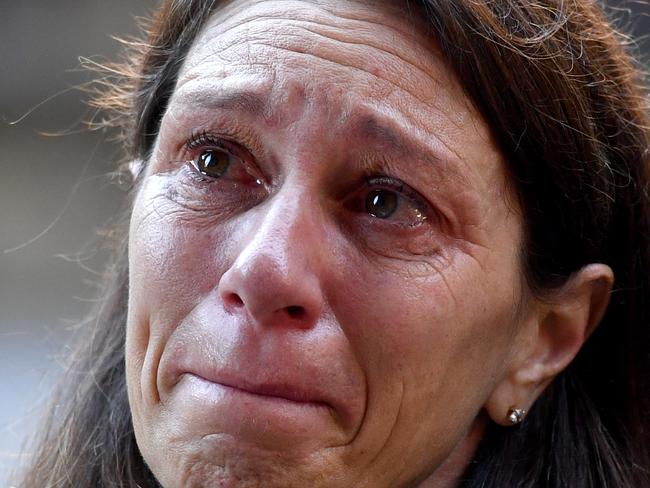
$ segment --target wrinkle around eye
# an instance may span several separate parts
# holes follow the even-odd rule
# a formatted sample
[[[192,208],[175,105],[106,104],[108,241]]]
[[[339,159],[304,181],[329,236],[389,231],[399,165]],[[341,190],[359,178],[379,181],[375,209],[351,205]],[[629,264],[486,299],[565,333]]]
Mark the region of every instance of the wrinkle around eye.
[[[149,176],[150,181],[144,183],[154,188],[143,188],[147,193],[145,197],[147,202],[145,206],[147,213],[141,216],[139,225],[152,216],[162,220],[172,220],[179,223],[189,224],[193,227],[199,227],[206,226],[211,227],[223,222],[234,213],[234,205],[228,205],[212,203],[207,200],[203,200],[182,195],[174,181],[174,172],[160,173]]]

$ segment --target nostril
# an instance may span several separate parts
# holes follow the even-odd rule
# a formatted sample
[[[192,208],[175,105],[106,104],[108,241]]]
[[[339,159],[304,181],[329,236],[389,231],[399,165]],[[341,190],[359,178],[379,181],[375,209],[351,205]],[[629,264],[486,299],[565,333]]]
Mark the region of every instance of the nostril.
[[[234,293],[230,293],[224,297],[224,302],[227,309],[228,307],[237,308],[243,306],[243,301],[238,295]]]
[[[305,316],[306,312],[304,308],[300,306],[290,306],[286,309],[290,318],[297,319],[301,319]]]

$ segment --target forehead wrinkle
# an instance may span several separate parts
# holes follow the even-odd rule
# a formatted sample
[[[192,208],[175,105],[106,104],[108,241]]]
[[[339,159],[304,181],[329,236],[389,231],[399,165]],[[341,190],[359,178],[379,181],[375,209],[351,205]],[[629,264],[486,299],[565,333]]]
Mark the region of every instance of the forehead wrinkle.
[[[256,117],[262,116],[267,112],[268,106],[268,98],[254,89],[248,88],[228,88],[222,87],[217,91],[203,87],[196,90],[187,90],[180,98],[182,102],[191,101],[192,104],[199,105],[203,108],[210,110],[234,111],[243,112]]]
[[[423,39],[419,39],[415,36],[388,24],[363,18],[352,18],[323,9],[329,16],[324,18],[305,18],[287,17],[283,15],[258,15],[243,18],[240,22],[223,22],[228,26],[223,30],[214,34],[221,37],[229,31],[248,24],[282,21],[284,25],[303,30],[310,33],[333,41],[356,46],[363,46],[372,48],[384,53],[389,54],[414,67],[429,77],[430,74],[418,60],[416,56],[407,57],[404,53],[399,53],[397,48],[390,44],[383,47],[373,41],[376,37],[373,27],[394,31],[397,35],[392,36],[393,40],[397,40],[398,36],[404,37],[416,45],[415,51],[413,45],[409,45],[405,52],[409,54],[415,52],[424,58],[431,56],[432,50],[437,52],[437,48],[433,43],[433,39],[425,39],[427,45],[423,45]],[[340,19],[344,19],[356,25],[342,27]],[[270,30],[263,25],[258,32],[265,33]],[[216,29],[224,26],[220,22],[212,26]],[[322,32],[306,26],[322,27]],[[242,38],[235,38],[234,43],[240,42]],[[365,24],[369,24],[373,28],[368,29]],[[282,36],[292,36],[284,32]],[[247,32],[252,31],[249,26]],[[359,40],[362,34],[364,39]],[[413,33],[416,30],[414,25]],[[292,35],[299,38],[300,36]]]
[[[435,85],[455,85],[455,80],[438,80],[438,71],[427,69],[426,62],[418,62],[419,58],[410,60],[414,56],[402,56],[393,48],[385,49],[372,42],[373,36],[366,42],[352,42],[348,39],[340,39],[296,24],[304,23],[324,26],[328,28],[339,28],[329,24],[323,16],[315,15],[313,11],[296,8],[293,17],[287,18],[287,9],[280,9],[280,15],[269,15],[267,11],[256,7],[267,2],[263,1],[252,4],[258,10],[253,12],[245,10],[251,7],[251,2],[233,2],[236,14],[222,22],[214,21],[206,27],[203,37],[218,39],[222,47],[206,54],[215,56],[230,64],[237,63],[236,57],[226,55],[229,50],[244,47],[246,51],[245,55],[238,55],[245,67],[244,58],[248,58],[248,66],[261,65],[271,68],[272,60],[254,63],[255,54],[250,50],[256,43],[260,49],[279,49],[290,53],[301,54],[314,57],[338,66],[362,71],[364,75],[380,80],[388,85],[382,97],[389,96],[392,92],[400,91],[412,97],[418,102],[435,109],[457,128],[462,130],[463,122],[453,115],[463,112],[455,109],[450,113],[439,109],[441,96],[451,99],[452,94],[435,88]],[[275,20],[287,23],[291,23],[290,27],[336,42],[369,47],[378,50],[384,55],[391,56],[419,71],[431,85],[426,91],[412,89],[422,85],[408,87],[415,82],[414,77],[403,78],[403,69],[380,62],[376,63],[369,69],[360,68],[358,63],[351,64],[337,61],[337,53],[341,52],[340,46],[325,48],[334,52],[317,55],[308,51],[309,47],[305,45],[305,37],[295,33],[281,32],[283,41],[292,40],[294,46],[284,46],[262,41],[267,38],[270,28],[254,28],[255,21]],[[416,48],[423,59],[437,58],[437,46],[431,41],[413,38],[417,30],[414,22],[411,36],[395,26],[369,20],[365,17],[359,20],[353,17],[356,24],[369,23],[398,33],[392,37],[397,40],[399,36],[405,37],[416,44]],[[245,27],[245,35],[235,35],[228,32],[244,24],[251,24]],[[391,67],[383,77],[376,67]],[[334,16],[329,11],[318,6],[317,13],[325,12],[330,16]],[[355,55],[363,63],[367,58],[357,51]],[[350,30],[342,29],[342,36],[351,37]],[[474,113],[474,106],[467,103],[464,108]],[[373,34],[362,29],[356,29],[352,32],[362,32],[368,35]],[[337,18],[347,18],[342,13],[336,12]],[[295,18],[296,12],[305,14],[299,19]],[[367,9],[362,12],[370,16],[373,12]],[[414,46],[409,46],[406,53],[412,53]],[[309,2],[285,2],[289,4],[303,4]],[[220,10],[216,10],[215,19],[219,19]],[[412,81],[405,85],[409,78]],[[237,18],[231,22],[232,17]]]
[[[409,7],[406,13],[408,22],[404,22],[404,11],[395,7],[395,23],[379,17],[375,18],[375,11],[364,2],[345,2],[349,8],[351,3],[357,3],[361,8],[357,17],[344,15],[345,10],[328,9],[320,2],[312,0],[278,2],[274,1],[275,11],[268,12],[259,6],[269,2],[267,0],[256,2],[236,2],[214,12],[212,21],[207,25],[204,34],[215,36],[222,36],[232,30],[247,24],[265,23],[279,21],[285,26],[303,29],[311,33],[339,42],[370,47],[394,56],[422,71],[427,75],[431,76],[417,59],[419,55],[423,60],[431,56],[432,52],[439,52],[434,40],[430,35],[424,35],[424,28]],[[390,37],[395,41],[381,48],[375,41],[380,30],[393,32]],[[399,54],[395,46],[399,43],[403,45],[406,40],[405,53]],[[323,33],[299,24],[306,24],[323,28]],[[295,5],[293,9],[277,7],[277,3]],[[232,7],[235,12],[223,19],[228,7]],[[263,24],[259,33],[267,33],[270,29]],[[391,4],[378,3],[384,8],[392,8]],[[237,36],[234,42],[241,41],[241,36]],[[249,35],[252,27],[246,26]],[[361,42],[353,42],[361,37]],[[406,54],[416,54],[407,58]],[[408,31],[403,25],[409,26]],[[311,4],[311,8],[304,5]]]
[[[386,49],[368,40],[353,41],[352,38],[345,39],[335,37],[303,26],[292,24],[291,28],[300,32],[281,32],[282,43],[272,43],[267,40],[269,29],[262,26],[248,25],[246,31],[246,36],[236,35],[228,39],[231,28],[214,35],[214,39],[218,38],[222,46],[217,50],[213,50],[196,59],[196,55],[187,60],[192,67],[199,65],[211,56],[215,56],[225,61],[231,62],[235,61],[225,55],[230,51],[244,48],[248,51],[245,57],[248,65],[259,65],[266,66],[272,64],[271,58],[267,63],[253,62],[254,55],[249,49],[256,46],[269,49],[275,49],[285,52],[309,56],[334,65],[360,71],[367,75],[381,80],[400,90],[408,93],[421,103],[431,103],[431,99],[425,99],[414,94],[414,90],[409,89],[407,85],[417,85],[413,76],[407,79],[395,72],[398,66],[393,66],[391,70],[385,69],[391,65],[380,58],[384,57],[393,58],[400,63],[404,63],[434,84],[440,84],[439,80],[421,63],[400,53],[395,49]],[[335,55],[341,52],[353,53],[355,58],[363,63],[368,64],[368,57],[378,60],[368,68],[359,64],[345,63]],[[329,41],[333,44],[329,46],[319,45],[318,54],[305,43],[306,39],[313,43],[313,39],[306,38],[300,31],[316,36],[320,39]],[[364,48],[373,49],[381,55],[369,56],[369,53],[362,54],[357,48],[353,51],[344,49],[345,47]],[[402,85],[391,79],[390,73],[409,83]],[[290,23],[295,19],[285,19]],[[427,52],[427,56],[432,56],[432,52]],[[376,68],[383,67],[382,71]],[[258,23],[255,19],[252,23]],[[292,45],[287,41],[293,41]]]
[[[450,103],[454,103],[448,90],[439,88],[445,86],[456,86],[453,79],[444,81],[437,78],[435,73],[428,72],[423,66],[414,65],[411,61],[389,51],[362,43],[348,43],[374,48],[405,63],[414,68],[428,81],[429,89],[420,91],[412,89],[423,85],[416,83],[417,77],[409,77],[410,82],[405,85],[403,76],[399,77],[400,83],[392,79],[404,72],[394,65],[384,76],[376,71],[375,66],[387,66],[389,63],[377,63],[370,69],[366,69],[355,63],[350,64],[337,59],[336,53],[340,53],[342,49],[330,46],[326,49],[333,52],[318,53],[310,52],[305,45],[305,37],[298,34],[283,32],[282,36],[284,40],[291,40],[294,45],[289,47],[263,41],[257,36],[242,39],[242,36],[232,36],[232,39],[220,39],[224,46],[207,54],[197,53],[194,59],[189,60],[193,68],[201,64],[196,62],[196,58],[204,59],[211,56],[220,57],[231,69],[233,64],[237,64],[243,67],[262,66],[274,71],[272,67],[273,61],[268,53],[269,48],[297,55],[301,54],[333,65],[338,68],[345,68],[362,72],[365,76],[376,79],[385,84],[382,99],[396,92],[401,92],[423,105],[432,108],[445,117],[455,128],[462,129],[463,123],[456,115],[469,111],[475,113],[474,108],[471,102],[451,111],[440,109],[440,105],[445,105],[441,97],[448,99]],[[268,52],[257,54],[258,58],[262,54],[266,60],[262,62],[254,62],[255,55],[250,49],[256,46]],[[246,48],[246,55],[227,56],[228,51],[242,48]],[[323,35],[322,37],[335,42],[346,42]],[[361,60],[361,53],[356,52],[355,56]],[[247,62],[243,59],[238,60],[235,58],[249,58]],[[310,33],[314,34],[310,29],[302,29]],[[428,56],[436,56],[433,52]],[[264,32],[258,34],[268,33],[268,29]],[[221,69],[226,68],[223,64]]]
[[[407,0],[405,7],[400,6],[398,2],[392,2],[384,0],[347,0],[334,6],[329,1],[311,0],[271,0],[275,8],[279,4],[287,4],[283,11],[293,14],[306,14],[302,21],[308,16],[315,20],[314,9],[310,9],[304,5],[309,4],[313,7],[317,7],[317,12],[333,22],[333,24],[322,23],[334,27],[341,27],[345,21],[348,25],[342,26],[346,31],[354,32],[359,30],[359,24],[366,24],[392,30],[420,45],[423,32],[429,32],[429,27],[420,14],[421,8]],[[230,4],[216,10],[215,14],[224,11],[231,6],[235,12],[231,17],[236,17],[249,7],[253,6],[260,10],[259,6],[269,2],[269,0],[243,0],[239,2],[231,0]],[[388,17],[378,14],[379,10],[392,10],[392,15]],[[271,15],[258,15],[258,18],[274,19],[278,17]],[[234,7],[235,3],[239,3],[239,8]],[[345,8],[338,7],[345,4]]]
[[[405,13],[403,10],[386,1],[361,0],[363,1],[350,0],[344,2],[348,8],[356,3],[358,10],[352,12],[361,14],[356,16],[342,9],[331,8],[327,3],[316,0],[270,0],[274,7],[283,14],[304,14],[314,19],[316,18],[313,8],[306,7],[305,3],[317,8],[319,14],[325,14],[330,18],[336,18],[335,25],[339,26],[343,20],[351,24],[366,23],[394,30],[418,43],[418,28],[427,30],[429,26],[413,14],[411,3],[406,9],[408,24],[413,29],[405,30],[401,15]],[[247,19],[243,19],[240,23],[236,23],[237,17],[245,11],[252,14],[261,19],[270,19],[281,18],[280,16],[267,14],[263,15],[257,12],[265,10],[259,6],[269,2],[269,0],[248,1],[244,0],[230,0],[214,10],[213,17],[224,14],[228,22],[235,22],[235,26],[245,23]],[[392,8],[395,15],[388,19],[376,13],[381,8]],[[288,5],[282,9],[278,8],[279,3]],[[349,29],[354,30],[359,26],[351,25]]]
[[[367,47],[375,50],[385,55],[393,56],[402,62],[411,66],[427,77],[437,81],[426,69],[423,64],[414,58],[408,58],[390,46],[381,47],[380,45],[373,43],[370,39],[366,40],[354,40],[355,38],[351,36],[344,36],[348,33],[341,29],[337,32],[332,32],[326,33],[315,30],[302,25],[293,25],[292,27],[302,30],[319,37],[333,42],[355,47]],[[318,23],[306,21],[299,21],[305,23],[319,25]],[[342,34],[339,38],[333,34]],[[328,26],[335,28],[337,26]],[[431,52],[426,54],[430,56]],[[296,35],[294,37],[300,37]]]
[[[373,78],[377,78],[390,85],[393,91],[399,91],[404,93],[416,100],[418,102],[424,105],[430,105],[432,100],[423,98],[415,94],[411,91],[391,80],[383,77],[379,77],[374,73],[361,67],[335,60],[323,55],[318,55],[299,48],[296,50],[274,45],[273,44],[257,41],[255,41],[250,44],[286,52],[298,54],[317,59],[326,63],[335,65],[338,67],[342,67],[361,72]]]

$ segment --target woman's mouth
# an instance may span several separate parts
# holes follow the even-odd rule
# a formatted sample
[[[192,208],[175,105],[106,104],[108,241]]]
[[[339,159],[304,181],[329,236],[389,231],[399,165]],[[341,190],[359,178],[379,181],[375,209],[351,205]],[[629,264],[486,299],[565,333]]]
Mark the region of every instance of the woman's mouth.
[[[217,434],[215,440],[225,436],[229,439],[270,449],[281,448],[286,451],[287,446],[306,447],[315,439],[322,438],[323,433],[329,433],[330,441],[334,444],[345,440],[345,431],[339,424],[335,410],[312,392],[300,390],[293,386],[272,383],[252,384],[247,382],[227,380],[215,381],[190,372],[181,375],[180,379],[165,402],[165,407],[170,408],[176,418],[181,418],[190,430],[200,432],[201,437]]]

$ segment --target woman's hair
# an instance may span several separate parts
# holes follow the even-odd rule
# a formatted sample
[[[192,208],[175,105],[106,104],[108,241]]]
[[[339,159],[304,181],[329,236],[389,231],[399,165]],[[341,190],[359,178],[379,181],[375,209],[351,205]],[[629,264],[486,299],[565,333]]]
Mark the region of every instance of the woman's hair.
[[[413,0],[405,2],[404,15],[417,10],[425,16],[431,34],[465,91],[486,120],[503,153],[522,210],[526,238],[522,253],[522,266],[529,289],[540,298],[565,282],[572,273],[589,263],[605,263],[613,269],[616,280],[607,314],[572,364],[544,391],[521,426],[510,428],[490,426],[460,485],[464,487],[650,487],[650,390],[650,173],[645,82],[639,67],[627,51],[628,39],[614,30],[596,1]],[[128,278],[126,241],[129,207],[116,227],[119,237],[114,263],[109,269],[105,293],[86,336],[73,359],[67,379],[57,393],[30,466],[20,486],[36,488],[60,486],[145,487],[158,485],[139,453],[133,432],[125,382],[124,351]],[[146,42],[131,41],[125,63],[109,66],[93,102],[108,114],[103,124],[118,129],[130,160],[147,161],[182,64],[197,34],[219,4],[217,0],[165,0],[149,25]]]

